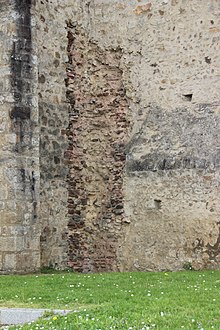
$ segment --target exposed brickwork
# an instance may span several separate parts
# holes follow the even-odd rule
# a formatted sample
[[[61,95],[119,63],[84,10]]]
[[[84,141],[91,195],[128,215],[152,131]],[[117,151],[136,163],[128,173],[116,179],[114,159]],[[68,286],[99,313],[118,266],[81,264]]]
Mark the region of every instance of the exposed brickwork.
[[[123,84],[120,64],[122,53],[121,49],[113,49],[103,50],[88,39],[86,32],[79,27],[68,24],[68,48],[69,62],[67,68],[67,96],[71,105],[70,116],[70,123],[68,131],[69,143],[69,148],[66,154],[66,159],[70,169],[69,174],[69,197],[68,202],[69,224],[70,264],[74,270],[86,272],[90,271],[117,270],[116,249],[124,219],[122,181],[125,159],[125,144],[127,136],[129,123],[127,119],[128,105]]]

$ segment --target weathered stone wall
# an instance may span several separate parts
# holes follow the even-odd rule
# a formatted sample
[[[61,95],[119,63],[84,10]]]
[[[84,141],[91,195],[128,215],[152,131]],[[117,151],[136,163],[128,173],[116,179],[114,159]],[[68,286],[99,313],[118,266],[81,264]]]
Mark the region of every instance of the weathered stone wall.
[[[218,1],[187,1],[181,0],[159,1],[128,1],[130,2],[97,0],[90,3],[87,10],[88,16],[85,25],[91,39],[104,49],[121,47],[122,51],[121,69],[123,73],[123,82],[129,102],[133,125],[130,141],[127,145],[126,170],[123,177],[125,199],[124,204],[126,220],[129,224],[127,230],[117,249],[118,260],[122,270],[149,270],[180,269],[187,263],[192,263],[194,268],[209,267],[219,267],[219,149],[218,142],[219,128],[219,59],[218,55],[219,45],[219,16],[220,6]]]
[[[33,270],[43,265],[63,268],[69,265],[79,271],[122,270],[149,270],[180,269],[187,263],[196,268],[219,268],[220,239],[219,211],[219,154],[218,137],[220,132],[219,121],[219,75],[220,5],[218,1],[177,0],[145,1],[100,0],[60,1],[8,1],[0,0],[0,41],[1,45],[0,60],[0,131],[1,155],[0,178],[0,271],[11,271]]]
[[[128,105],[122,79],[122,71],[120,67],[122,52],[120,48],[101,49],[97,44],[89,40],[88,33],[76,23],[68,22],[68,37],[69,43],[68,48],[69,62],[67,68],[67,96],[71,105],[69,129],[68,128],[69,146],[66,156],[69,172],[68,180],[69,186],[68,211],[69,215],[69,264],[74,270],[86,272],[88,271],[117,270],[117,257],[118,241],[121,235],[123,226],[125,226],[122,188],[125,159],[125,147],[129,124],[127,117]]]
[[[40,262],[38,214],[39,198],[39,176],[38,131],[38,117],[36,93],[36,51],[32,37],[32,27],[33,23],[31,1],[0,1],[0,49],[0,142],[1,146],[0,151],[0,245],[0,272],[17,271],[32,271],[39,268]]]
[[[36,11],[36,15],[38,19],[37,26],[38,52],[39,61],[38,68],[38,91],[39,113],[40,137],[40,190],[41,248],[41,265],[47,267],[54,267],[63,268],[67,267],[67,253],[68,249],[67,240],[67,225],[68,221],[67,214],[67,177],[68,169],[64,161],[64,153],[68,146],[66,131],[68,124],[68,104],[66,100],[66,93],[65,80],[66,76],[67,48],[68,41],[66,27],[66,21],[68,18],[68,12],[71,13],[74,9],[74,5],[69,9],[70,1],[63,1],[61,5],[58,1],[54,1],[52,7],[48,1],[41,1],[37,3]]]

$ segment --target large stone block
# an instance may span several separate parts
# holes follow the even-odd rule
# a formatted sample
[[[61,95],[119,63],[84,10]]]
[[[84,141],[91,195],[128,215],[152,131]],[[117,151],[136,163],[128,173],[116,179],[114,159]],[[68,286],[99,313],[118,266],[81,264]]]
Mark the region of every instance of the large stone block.
[[[3,271],[10,272],[16,272],[16,254],[14,253],[15,254],[10,253],[10,254],[8,253],[6,254],[4,254],[3,265]]]

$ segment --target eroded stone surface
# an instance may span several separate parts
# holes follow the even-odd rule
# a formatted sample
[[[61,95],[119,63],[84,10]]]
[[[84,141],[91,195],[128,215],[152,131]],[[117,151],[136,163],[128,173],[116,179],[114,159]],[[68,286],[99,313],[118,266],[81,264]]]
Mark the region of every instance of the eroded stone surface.
[[[69,188],[68,208],[69,218],[68,226],[70,231],[69,242],[69,258],[70,266],[76,270],[85,272],[90,271],[117,270],[117,262],[116,253],[118,246],[118,240],[121,234],[124,220],[123,193],[122,189],[125,158],[125,145],[127,141],[129,122],[127,117],[128,105],[122,79],[122,71],[120,67],[122,52],[120,48],[103,50],[93,42],[89,40],[87,32],[72,23],[68,23],[68,46],[69,62],[67,66],[67,97],[71,105],[70,114],[70,122],[68,130],[69,148],[66,154],[66,159],[69,166],[69,174],[68,178]]]
[[[0,64],[1,87],[0,102],[0,142],[1,146],[0,187],[0,266],[3,271],[31,269],[40,265],[39,256],[41,252],[41,265],[64,267],[68,264],[75,269],[81,271],[114,270],[149,270],[180,269],[188,262],[196,268],[219,268],[219,144],[219,58],[218,54],[220,37],[219,22],[220,4],[216,1],[187,1],[182,0],[158,1],[125,1],[116,0],[54,1],[52,5],[45,0],[36,3],[32,1],[25,2],[1,1]],[[38,83],[35,77],[38,70]]]
[[[1,89],[0,102],[1,114],[0,143],[1,147],[0,152],[1,173],[0,178],[1,183],[0,194],[0,261],[0,272],[15,271],[21,272],[37,270],[40,266],[40,262],[38,214],[39,198],[39,163],[38,142],[39,138],[38,131],[38,110],[36,102],[37,87],[36,80],[36,49],[32,42],[32,26],[31,5],[29,1],[2,2],[1,6],[0,21],[1,26],[0,39],[1,49],[0,61]]]

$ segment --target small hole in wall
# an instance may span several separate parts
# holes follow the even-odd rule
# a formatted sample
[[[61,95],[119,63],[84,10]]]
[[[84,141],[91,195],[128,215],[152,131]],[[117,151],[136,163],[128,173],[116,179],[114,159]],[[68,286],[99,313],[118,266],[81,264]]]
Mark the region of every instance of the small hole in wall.
[[[205,57],[205,62],[209,64],[211,63],[211,58],[208,56]]]
[[[155,210],[156,209],[161,209],[162,206],[161,205],[162,201],[158,199],[154,199]]]
[[[191,101],[192,101],[193,94],[185,94],[182,96],[186,99],[184,100]]]

